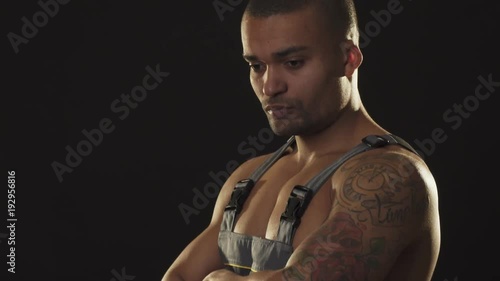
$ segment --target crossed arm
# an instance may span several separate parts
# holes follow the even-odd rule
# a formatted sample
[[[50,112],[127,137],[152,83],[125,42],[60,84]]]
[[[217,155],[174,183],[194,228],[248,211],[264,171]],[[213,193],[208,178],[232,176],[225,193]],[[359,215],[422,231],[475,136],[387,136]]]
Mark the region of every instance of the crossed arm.
[[[235,280],[248,281],[278,280],[282,281],[317,280],[382,281],[387,277],[401,252],[416,239],[428,225],[436,200],[434,180],[426,167],[397,154],[381,154],[370,158],[366,158],[338,171],[332,179],[332,185],[336,185],[334,205],[328,218],[321,227],[309,235],[295,250],[283,270],[255,272],[247,276],[240,276],[224,269],[216,269],[206,276],[203,281]]]

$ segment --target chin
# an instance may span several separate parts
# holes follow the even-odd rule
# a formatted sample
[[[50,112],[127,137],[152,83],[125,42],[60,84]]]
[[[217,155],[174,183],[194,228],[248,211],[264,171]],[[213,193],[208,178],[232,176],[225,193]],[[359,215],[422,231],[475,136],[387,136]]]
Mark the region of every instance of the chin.
[[[284,137],[290,137],[294,135],[310,135],[314,134],[319,130],[314,130],[314,127],[309,126],[304,122],[296,122],[298,121],[293,122],[289,119],[281,120],[275,120],[269,119],[269,124],[271,129],[277,136]]]
[[[293,135],[293,131],[292,133],[286,126],[277,126],[272,123],[270,123],[270,127],[274,134],[280,137],[289,137]]]
[[[296,127],[286,126],[273,126],[271,123],[271,129],[274,133],[276,135],[280,137],[288,138],[294,135],[304,135],[304,131]]]

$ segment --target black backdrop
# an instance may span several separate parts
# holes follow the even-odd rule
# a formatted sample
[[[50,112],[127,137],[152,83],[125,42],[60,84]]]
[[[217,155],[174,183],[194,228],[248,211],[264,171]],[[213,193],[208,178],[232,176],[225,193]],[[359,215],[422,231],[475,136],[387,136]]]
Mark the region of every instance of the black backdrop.
[[[254,154],[273,151],[284,140],[270,135],[266,120],[248,83],[247,67],[241,57],[239,22],[245,1],[229,0],[207,1],[41,1],[5,2],[2,11],[4,86],[2,91],[6,130],[3,129],[5,169],[16,173],[15,230],[0,228],[0,246],[3,263],[1,280],[138,280],[160,280],[167,267],[182,249],[209,221],[218,186],[227,171]],[[498,120],[500,77],[498,59],[499,1],[436,1],[412,0],[369,1],[358,1],[364,61],[359,71],[361,94],[369,111],[378,122],[420,148],[434,173],[439,186],[442,227],[442,251],[433,281],[456,280],[499,281],[499,245],[496,231],[499,217],[497,172]],[[7,272],[11,252],[8,238],[15,234],[15,274]],[[140,91],[148,66],[162,75],[146,81],[149,89],[145,94]],[[133,91],[140,102],[122,100],[122,94],[130,96]],[[7,213],[7,186],[2,201],[3,214]],[[71,150],[84,155],[67,157]],[[179,208],[191,213],[183,215]]]

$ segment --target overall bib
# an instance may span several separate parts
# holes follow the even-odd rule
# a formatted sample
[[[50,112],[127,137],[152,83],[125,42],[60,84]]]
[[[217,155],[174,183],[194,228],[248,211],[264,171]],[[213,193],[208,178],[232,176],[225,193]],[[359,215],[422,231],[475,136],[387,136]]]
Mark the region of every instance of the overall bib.
[[[392,134],[386,135],[370,135],[362,139],[362,141],[336,161],[328,166],[308,182],[305,186],[297,185],[293,188],[288,200],[286,208],[281,216],[277,239],[273,240],[238,233],[234,232],[236,218],[243,206],[252,188],[260,178],[285,152],[287,148],[295,142],[294,136],[290,137],[286,143],[275,152],[252,173],[249,178],[239,181],[234,188],[230,201],[225,209],[218,240],[220,256],[226,268],[240,275],[245,276],[253,272],[268,270],[275,270],[284,268],[293,251],[292,242],[297,228],[309,202],[319,189],[344,162],[358,153],[392,144],[398,144],[419,155],[407,142]]]

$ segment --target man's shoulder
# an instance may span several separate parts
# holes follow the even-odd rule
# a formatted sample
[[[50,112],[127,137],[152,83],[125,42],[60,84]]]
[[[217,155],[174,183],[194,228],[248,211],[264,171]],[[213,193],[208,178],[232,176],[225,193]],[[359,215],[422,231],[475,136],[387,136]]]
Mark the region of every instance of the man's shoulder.
[[[335,183],[340,183],[356,182],[361,189],[363,185],[374,187],[377,185],[390,189],[405,185],[418,186],[423,187],[422,192],[428,192],[436,188],[435,180],[431,171],[422,157],[409,149],[400,145],[387,145],[387,146],[374,149],[357,154],[346,161],[338,170],[335,174],[333,179]]]
[[[383,147],[372,149],[363,153],[358,154],[357,156],[353,157],[353,160],[356,160],[361,163],[371,163],[371,162],[389,165],[396,167],[399,169],[407,169],[412,166],[416,168],[422,169],[423,168],[428,169],[428,168],[424,160],[416,151],[412,151],[408,148],[398,144],[394,144],[390,145],[387,145]]]

